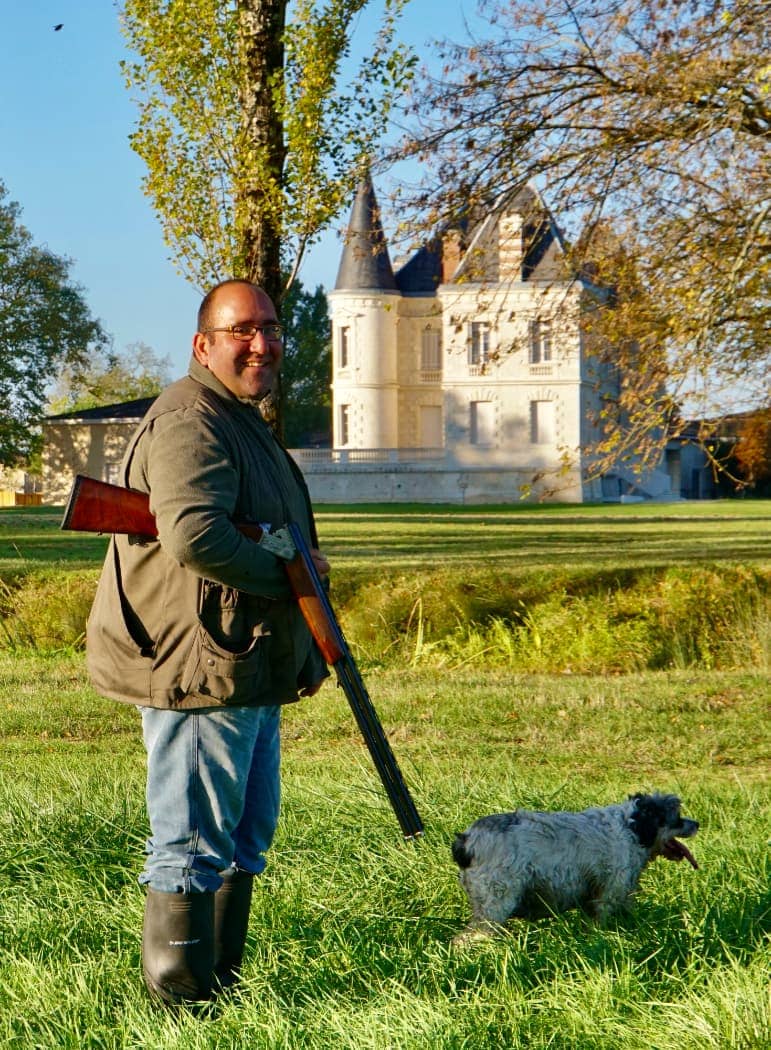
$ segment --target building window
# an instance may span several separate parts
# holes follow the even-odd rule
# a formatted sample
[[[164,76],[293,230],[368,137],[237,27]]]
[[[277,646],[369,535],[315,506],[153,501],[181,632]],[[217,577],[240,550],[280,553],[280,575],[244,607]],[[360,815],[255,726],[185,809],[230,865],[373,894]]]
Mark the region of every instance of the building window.
[[[419,418],[420,432],[420,443],[423,448],[439,448],[443,446],[442,423],[442,411],[441,406],[421,406]]]
[[[494,441],[494,406],[492,401],[476,401],[470,403],[470,441],[472,445],[483,446],[491,446]]]
[[[490,349],[490,325],[484,322],[471,322],[469,327],[468,360],[469,366],[480,367],[488,362]]]
[[[344,326],[339,329],[339,367],[342,369],[349,368],[351,343],[350,336],[350,327]]]
[[[439,329],[427,328],[422,331],[421,346],[421,371],[426,372],[439,371],[441,368],[441,333]]]
[[[530,401],[530,443],[539,445],[550,444],[555,444],[554,405],[553,401]]]
[[[552,362],[552,343],[551,324],[537,319],[530,322],[530,341],[529,364],[538,364]]]
[[[343,446],[348,445],[350,440],[350,405],[342,403],[339,407],[339,438],[338,445]]]

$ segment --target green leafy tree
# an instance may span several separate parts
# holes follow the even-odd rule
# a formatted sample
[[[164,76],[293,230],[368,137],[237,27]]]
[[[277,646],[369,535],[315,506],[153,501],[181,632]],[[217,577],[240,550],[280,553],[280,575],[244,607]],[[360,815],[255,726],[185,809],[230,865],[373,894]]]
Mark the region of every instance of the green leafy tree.
[[[107,349],[93,355],[84,366],[63,368],[55,384],[49,401],[48,414],[56,414],[87,409],[157,395],[170,380],[171,361],[168,356],[159,357],[152,348],[141,342],[128,345],[122,355]]]
[[[396,20],[405,0],[384,0],[380,30],[360,65],[347,80],[351,33],[370,0],[296,0],[287,22],[287,0],[123,0],[123,31],[138,60],[123,63],[127,86],[136,93],[140,116],[131,144],[148,167],[144,187],[160,219],[166,241],[181,272],[203,290],[224,277],[242,277],[261,284],[278,305],[295,276],[305,251],[351,197],[359,172],[386,128],[393,99],[403,91],[413,71],[412,55],[394,42]]]
[[[331,433],[330,403],[331,361],[331,330],[324,290],[320,285],[312,293],[305,290],[299,282],[295,282],[284,300],[282,315],[286,329],[282,382],[286,415],[285,442],[290,447],[300,447],[329,437]]]
[[[443,45],[441,75],[423,82],[413,109],[416,130],[403,145],[402,155],[419,156],[429,174],[415,203],[430,222],[492,203],[534,181],[567,228],[574,273],[591,264],[591,276],[616,293],[591,316],[591,342],[633,378],[607,413],[599,453],[657,458],[676,400],[709,421],[740,404],[767,404],[771,351],[769,279],[769,221],[768,138],[771,128],[768,14],[760,0],[498,0],[483,4],[491,28],[467,45]]]
[[[122,22],[126,39],[139,60],[123,64],[128,87],[137,92],[139,119],[131,144],[148,167],[144,187],[160,219],[166,241],[181,272],[204,290],[224,277],[242,277],[263,286],[279,309],[285,293],[295,278],[305,252],[350,198],[359,175],[386,127],[392,102],[412,79],[413,59],[409,51],[394,42],[397,17],[406,0],[383,0],[383,15],[377,37],[349,81],[345,74],[353,28],[370,0],[295,0],[287,23],[287,0],[124,0]],[[280,391],[262,401],[262,413],[279,434],[284,430]]]
[[[78,368],[104,345],[106,337],[99,322],[92,317],[81,288],[70,279],[71,261],[34,244],[31,234],[20,222],[21,208],[8,198],[5,186],[0,182],[0,465],[14,466],[28,461],[40,447],[39,424],[46,413],[48,386],[63,367]]]

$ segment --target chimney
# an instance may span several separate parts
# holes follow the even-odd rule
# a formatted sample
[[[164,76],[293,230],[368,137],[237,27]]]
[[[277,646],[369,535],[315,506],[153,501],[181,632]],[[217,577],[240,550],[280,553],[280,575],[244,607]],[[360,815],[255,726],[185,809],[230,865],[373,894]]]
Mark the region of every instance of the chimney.
[[[441,276],[442,284],[451,281],[459,266],[462,256],[462,246],[460,232],[456,230],[450,230],[443,235],[442,242]]]

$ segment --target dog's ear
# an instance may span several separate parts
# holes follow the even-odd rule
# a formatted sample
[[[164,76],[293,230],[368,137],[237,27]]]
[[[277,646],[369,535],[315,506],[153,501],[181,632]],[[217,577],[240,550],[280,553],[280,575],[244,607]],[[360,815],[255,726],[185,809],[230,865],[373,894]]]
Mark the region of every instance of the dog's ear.
[[[643,848],[650,848],[654,843],[660,829],[668,824],[668,817],[666,800],[656,796],[638,794],[630,797],[635,803],[634,810],[630,820],[630,826]]]

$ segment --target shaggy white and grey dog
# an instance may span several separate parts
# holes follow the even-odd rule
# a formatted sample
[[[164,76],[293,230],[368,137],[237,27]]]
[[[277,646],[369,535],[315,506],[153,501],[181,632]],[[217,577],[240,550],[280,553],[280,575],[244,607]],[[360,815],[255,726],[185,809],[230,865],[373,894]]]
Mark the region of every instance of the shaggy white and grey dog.
[[[696,869],[697,864],[687,847],[677,840],[695,835],[700,824],[680,815],[680,799],[673,795],[635,795],[619,804],[576,812],[540,812],[521,810],[482,817],[456,838],[451,849],[460,870],[460,879],[471,905],[472,917],[467,929],[455,937],[455,943],[496,933],[509,918],[537,919],[579,907],[601,923],[612,913],[628,907],[645,866],[657,856],[678,862],[685,858]]]

